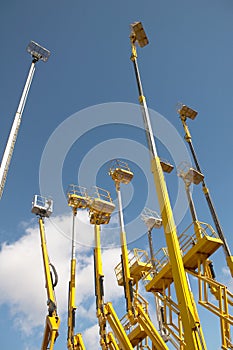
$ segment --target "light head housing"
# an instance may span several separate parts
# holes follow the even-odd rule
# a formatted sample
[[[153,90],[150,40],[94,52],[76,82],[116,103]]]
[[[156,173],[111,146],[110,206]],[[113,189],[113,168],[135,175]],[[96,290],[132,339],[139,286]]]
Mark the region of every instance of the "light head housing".
[[[194,120],[196,117],[198,113],[198,112],[189,107],[185,105],[182,105],[180,109],[179,108],[178,112],[182,118],[183,117],[188,118]]]
[[[32,57],[38,61],[41,60],[44,62],[46,62],[50,56],[50,51],[43,47],[37,43],[31,40],[27,47],[27,52],[31,54]]]
[[[141,22],[134,22],[131,26],[132,31],[131,33],[131,37],[133,41],[133,42],[137,42],[140,47],[142,47],[146,46],[149,42],[143,27]]]

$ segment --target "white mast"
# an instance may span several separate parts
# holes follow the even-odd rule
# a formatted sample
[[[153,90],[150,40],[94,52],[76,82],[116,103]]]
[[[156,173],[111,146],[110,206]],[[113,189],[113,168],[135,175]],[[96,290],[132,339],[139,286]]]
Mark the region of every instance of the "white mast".
[[[28,44],[27,50],[31,55],[33,59],[31,65],[25,85],[22,94],[15,116],[7,142],[0,166],[0,199],[1,199],[3,192],[11,160],[21,121],[22,115],[27,98],[32,81],[34,75],[36,62],[40,60],[46,62],[50,56],[50,52],[46,49],[42,47],[38,44],[32,41]]]

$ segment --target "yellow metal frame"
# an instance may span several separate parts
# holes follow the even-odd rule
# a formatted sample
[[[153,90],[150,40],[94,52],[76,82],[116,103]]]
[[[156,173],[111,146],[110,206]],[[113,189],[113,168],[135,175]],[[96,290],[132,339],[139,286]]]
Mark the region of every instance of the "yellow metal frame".
[[[199,298],[199,304],[214,314],[219,317],[222,342],[222,349],[229,349],[233,347],[231,340],[231,326],[233,326],[233,294],[228,290],[226,286],[216,281],[210,266],[211,262],[208,258],[223,244],[216,233],[210,225],[202,222],[198,222],[201,234],[197,235],[195,231],[195,223],[192,223],[179,237],[179,243],[182,251],[184,268],[186,272],[197,278],[198,282]],[[184,330],[178,303],[174,301],[172,296],[173,280],[171,265],[167,248],[162,248],[154,255],[155,259],[155,264],[147,274],[145,274],[144,279],[146,290],[151,292],[160,300],[163,307],[163,325],[179,346],[179,349],[186,349],[186,344],[184,338]],[[192,227],[194,234],[191,235],[189,232]],[[150,265],[150,259],[147,264]],[[156,268],[156,273],[153,272]]]
[[[211,278],[210,274],[208,270],[208,266],[209,262],[207,260],[203,263],[200,259],[198,266],[198,270],[196,271],[191,270],[187,269],[188,273],[196,277],[198,281],[199,297],[199,304],[201,305],[214,314],[219,317],[221,334],[222,344],[221,348],[226,350],[233,348],[233,344],[231,340],[231,331],[230,327],[233,326],[233,317],[232,313],[233,309],[233,294],[228,290],[226,286]],[[215,298],[211,297],[209,293],[214,294]]]

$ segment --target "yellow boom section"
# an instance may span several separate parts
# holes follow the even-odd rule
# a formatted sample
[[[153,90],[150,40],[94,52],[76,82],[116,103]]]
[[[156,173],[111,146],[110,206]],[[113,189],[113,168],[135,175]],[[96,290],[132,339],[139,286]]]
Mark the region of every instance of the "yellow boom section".
[[[184,335],[186,346],[188,350],[202,350],[206,349],[206,346],[201,327],[194,299],[188,285],[188,283],[182,259],[177,233],[170,202],[162,168],[157,152],[148,109],[142,87],[137,61],[136,43],[141,47],[142,47],[149,43],[143,28],[141,22],[136,22],[131,25],[132,30],[130,36],[132,52],[131,59],[133,63],[139,94],[139,100],[141,107],[142,113],[151,159],[151,168],[153,175],[158,198],[164,231],[167,245],[170,262],[172,267],[172,271],[178,303],[180,308],[180,314],[184,331]]]
[[[48,301],[47,300],[48,310],[48,316],[46,317],[46,321],[43,340],[41,350],[53,350],[55,341],[59,334],[58,331],[60,324],[60,320],[57,314],[57,310],[52,279],[50,270],[50,266],[47,249],[45,235],[43,219],[44,218],[40,217],[39,222],[41,242],[42,251],[44,267],[46,286]]]

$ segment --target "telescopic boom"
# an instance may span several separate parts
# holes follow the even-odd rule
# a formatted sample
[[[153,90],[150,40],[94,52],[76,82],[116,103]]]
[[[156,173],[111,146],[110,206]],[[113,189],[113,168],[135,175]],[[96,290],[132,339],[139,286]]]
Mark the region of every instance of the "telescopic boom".
[[[27,51],[32,55],[32,61],[31,66],[29,70],[28,75],[22,94],[16,113],[14,119],[10,132],[5,149],[2,159],[0,169],[0,200],[3,193],[8,172],[15,145],[19,130],[21,122],[23,112],[26,102],[32,81],[35,71],[35,66],[37,61],[41,60],[45,62],[47,61],[50,55],[49,51],[38,44],[32,41],[28,44]]]
[[[148,109],[142,87],[137,61],[136,43],[141,47],[142,47],[149,43],[141,23],[142,22],[136,22],[131,25],[132,30],[130,36],[132,51],[131,59],[133,63],[139,94],[139,100],[141,107],[146,134],[151,158],[151,168],[153,175],[158,198],[168,251],[171,264],[177,298],[180,309],[180,314],[184,330],[184,336],[186,345],[189,350],[206,350],[206,346],[200,322],[194,300],[190,291],[183,263],[177,233],[165,180],[159,157],[157,151],[151,125]]]
[[[44,267],[46,286],[47,296],[48,314],[46,318],[46,322],[45,326],[44,335],[42,343],[41,350],[53,350],[55,342],[59,334],[58,331],[60,324],[60,320],[57,313],[57,308],[55,294],[54,289],[57,283],[57,274],[55,269],[53,265],[49,261],[49,259],[46,242],[44,226],[44,218],[50,216],[52,212],[53,203],[51,199],[47,199],[44,197],[37,195],[35,195],[32,208],[32,213],[36,214],[39,218],[39,223],[41,242],[42,254]],[[52,275],[50,267],[52,267],[53,272],[55,273],[55,281],[52,280]]]
[[[219,237],[223,242],[223,246],[227,264],[229,268],[232,278],[233,276],[233,257],[229,247],[223,231],[216,211],[208,188],[205,181],[204,176],[203,175],[202,182],[202,189],[206,199],[208,206],[216,228]],[[186,122],[187,118],[191,119],[195,119],[197,112],[187,106],[183,105],[179,111],[180,117],[185,133],[185,140],[187,141],[197,170],[202,174],[202,172],[198,160],[192,141],[191,133],[190,132],[188,126]]]

